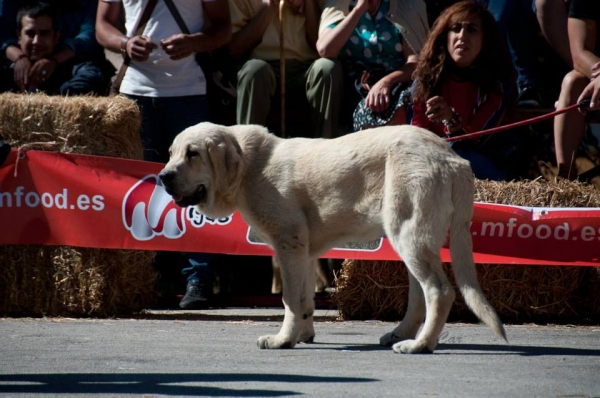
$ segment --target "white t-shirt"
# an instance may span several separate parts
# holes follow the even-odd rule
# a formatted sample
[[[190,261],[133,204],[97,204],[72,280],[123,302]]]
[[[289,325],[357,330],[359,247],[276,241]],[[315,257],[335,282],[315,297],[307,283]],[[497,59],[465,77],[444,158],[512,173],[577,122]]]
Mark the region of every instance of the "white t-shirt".
[[[143,35],[150,37],[159,47],[150,54],[150,58],[146,62],[131,61],[120,87],[120,92],[126,94],[153,97],[168,97],[198,95],[206,95],[206,79],[193,54],[181,60],[173,61],[168,56],[160,47],[160,40],[165,39],[182,31],[164,2],[159,0],[156,5],[143,31]],[[204,17],[203,2],[212,0],[173,0],[191,33],[202,31],[204,23]],[[101,0],[107,2],[122,2],[125,10],[125,27],[128,36],[133,36],[136,23],[149,0]]]

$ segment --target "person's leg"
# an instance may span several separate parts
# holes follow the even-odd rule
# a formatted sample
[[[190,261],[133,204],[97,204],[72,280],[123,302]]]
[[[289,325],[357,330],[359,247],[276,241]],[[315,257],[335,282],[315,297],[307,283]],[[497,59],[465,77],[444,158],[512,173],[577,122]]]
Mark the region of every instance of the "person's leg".
[[[276,77],[271,67],[267,62],[255,59],[251,59],[244,64],[238,73],[237,92],[236,118],[238,124],[256,124],[265,125],[267,121],[268,116],[271,106],[271,101],[276,89],[277,85]]]
[[[179,304],[180,308],[185,309],[194,309],[203,308],[209,305],[213,296],[214,283],[216,272],[216,255],[205,253],[184,253],[187,258],[188,266],[183,268],[181,272],[187,277],[186,292]]]
[[[518,0],[509,21],[507,36],[509,48],[518,75],[517,84],[519,91],[519,106],[540,107],[540,89],[536,67],[536,31],[535,27],[536,23],[535,15],[531,5],[531,0]]]
[[[159,150],[166,127],[162,119],[156,102],[156,98],[139,96],[128,95],[127,97],[136,102],[140,111],[141,121],[140,136],[144,150],[144,160],[152,162],[164,162],[160,155]]]
[[[287,137],[320,137],[320,132],[316,132],[306,92],[307,78],[307,73],[313,62],[288,59],[285,62],[285,85],[284,89],[285,97],[285,103],[282,103],[282,98],[281,75],[282,70],[280,60],[268,61],[277,83],[273,103],[274,108],[271,112],[271,116],[275,116],[272,112],[279,111],[279,117],[274,117],[281,122],[282,106],[285,108],[285,127],[281,124],[278,126],[273,125],[268,127],[276,134]]]
[[[320,138],[333,138],[339,135],[338,126],[343,90],[343,71],[340,61],[323,58],[319,58],[311,64],[306,73],[306,95],[309,103],[311,114],[311,120],[314,126],[313,136]]]
[[[109,79],[106,76],[101,66],[90,61],[77,64],[72,67],[72,77],[61,85],[60,90],[60,95],[75,95],[90,94],[105,95],[107,91]]]
[[[138,96],[127,96],[134,100],[140,109],[141,117],[141,127],[140,132],[142,143],[144,147],[144,160],[165,163],[169,160],[168,150],[175,136],[186,128],[208,120],[208,104],[206,96],[192,96],[159,98]]]
[[[523,0],[478,0],[486,5],[489,11],[497,22],[500,30],[500,34],[504,35],[508,33],[509,25],[512,18],[513,14],[517,8],[518,2]]]
[[[506,37],[508,46],[518,75],[519,101],[520,105],[525,106],[539,106],[539,84],[535,70],[535,33],[531,23],[535,21],[531,0],[479,0],[488,6],[488,9],[498,23],[501,34]]]
[[[183,253],[187,260],[188,266],[182,269],[182,273],[187,276],[186,293],[180,303],[180,308],[185,309],[203,308],[210,304],[213,293],[213,289],[216,272],[215,267],[216,258],[215,254],[199,253]],[[168,127],[164,133],[168,145],[164,149],[164,156],[168,156],[168,149],[173,140],[180,132],[189,127],[209,120],[209,111],[208,100],[206,96],[197,96],[160,98],[161,108]]]
[[[506,173],[498,168],[497,166],[484,156],[471,148],[468,144],[463,146],[460,141],[452,145],[453,150],[461,157],[469,161],[474,174],[477,179],[496,181],[502,181],[506,180]]]
[[[557,162],[559,175],[572,179],[577,178],[577,171],[575,167],[575,159],[577,151],[583,138],[585,127],[585,116],[579,112],[575,111],[570,111],[554,117],[554,133],[556,160]],[[565,76],[562,83],[560,95],[556,105],[556,109],[562,109],[575,103],[583,90],[589,81],[585,75],[573,70]]]
[[[168,144],[166,148],[166,153],[168,156],[168,148],[177,135],[188,127],[204,122],[209,121],[209,107],[208,98],[204,95],[199,95],[195,96],[171,97],[160,99],[166,119]]]

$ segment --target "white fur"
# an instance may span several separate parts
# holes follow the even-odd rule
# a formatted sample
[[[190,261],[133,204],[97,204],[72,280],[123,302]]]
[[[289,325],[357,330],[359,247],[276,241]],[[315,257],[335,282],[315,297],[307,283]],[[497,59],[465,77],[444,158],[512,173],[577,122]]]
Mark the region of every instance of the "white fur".
[[[386,235],[408,268],[410,276],[409,303],[404,320],[394,331],[383,336],[379,344],[393,346],[394,351],[405,353],[433,352],[456,295],[442,268],[439,253],[450,229],[450,246],[455,277],[467,304],[477,316],[506,339],[502,324],[480,290],[473,261],[470,231],[474,190],[472,171],[468,162],[456,155],[443,140],[427,130],[411,126],[382,127],[351,134],[335,139],[282,139],[270,134],[264,127],[253,125],[227,127],[204,122],[184,130],[173,142],[170,160],[161,173],[165,186],[174,195],[188,197],[202,184],[207,190],[207,198],[196,205],[199,211],[211,217],[226,216],[238,208],[244,218],[275,251],[275,260],[281,267],[285,315],[282,327],[278,334],[261,336],[258,341],[259,348],[292,348],[299,342],[312,341],[314,334],[313,324],[315,273],[317,259],[331,248],[349,241],[366,241]]]

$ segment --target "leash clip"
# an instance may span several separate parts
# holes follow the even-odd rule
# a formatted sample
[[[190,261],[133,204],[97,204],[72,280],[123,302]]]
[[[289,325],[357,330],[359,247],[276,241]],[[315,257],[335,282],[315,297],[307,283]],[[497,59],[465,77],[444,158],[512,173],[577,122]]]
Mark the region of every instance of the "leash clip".
[[[589,110],[590,109],[591,99],[588,98],[583,100],[578,103],[579,109],[585,110]]]

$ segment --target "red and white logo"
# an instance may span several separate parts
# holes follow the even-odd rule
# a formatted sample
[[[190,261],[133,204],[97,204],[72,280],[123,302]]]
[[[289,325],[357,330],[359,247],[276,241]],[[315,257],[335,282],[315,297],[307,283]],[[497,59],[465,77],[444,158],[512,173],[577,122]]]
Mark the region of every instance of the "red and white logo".
[[[123,200],[122,211],[123,223],[135,239],[141,241],[146,241],[158,236],[163,236],[170,239],[180,238],[185,232],[185,210],[174,203],[171,197],[165,190],[157,175],[152,174],[143,178],[128,191]]]

